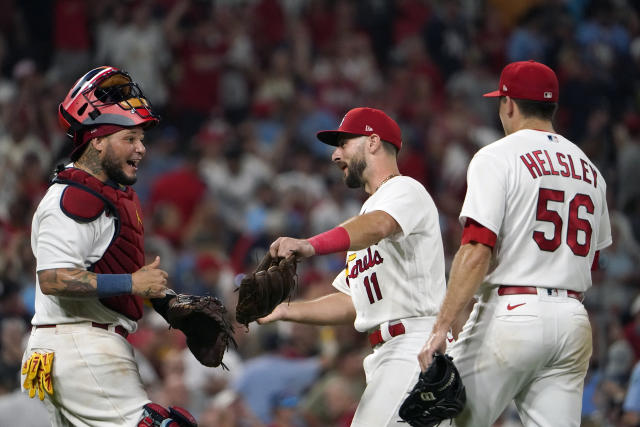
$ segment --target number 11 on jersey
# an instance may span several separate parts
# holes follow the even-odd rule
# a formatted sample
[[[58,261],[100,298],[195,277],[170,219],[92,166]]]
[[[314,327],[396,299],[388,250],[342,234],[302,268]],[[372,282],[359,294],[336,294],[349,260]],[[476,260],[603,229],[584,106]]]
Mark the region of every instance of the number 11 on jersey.
[[[383,297],[378,282],[376,273],[375,272],[370,275],[364,278],[364,284],[368,297],[370,304],[372,304],[382,299]],[[373,284],[373,293],[372,288],[371,284]],[[374,294],[375,291],[375,296]]]

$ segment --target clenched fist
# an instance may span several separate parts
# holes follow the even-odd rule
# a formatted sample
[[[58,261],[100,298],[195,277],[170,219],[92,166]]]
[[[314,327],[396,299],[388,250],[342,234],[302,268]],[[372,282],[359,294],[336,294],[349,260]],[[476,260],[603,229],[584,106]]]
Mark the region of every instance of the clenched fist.
[[[160,263],[160,258],[158,255],[152,263],[144,266],[134,273],[132,275],[132,294],[146,298],[161,298],[165,296],[168,290],[167,286],[168,272],[158,268]]]

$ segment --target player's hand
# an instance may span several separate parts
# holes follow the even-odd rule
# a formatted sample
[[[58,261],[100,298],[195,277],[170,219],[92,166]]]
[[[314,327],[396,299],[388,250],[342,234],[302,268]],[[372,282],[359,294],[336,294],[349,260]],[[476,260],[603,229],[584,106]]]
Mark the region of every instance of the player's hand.
[[[420,352],[418,356],[418,360],[422,371],[426,371],[433,359],[434,353],[438,353],[445,354],[446,349],[447,331],[441,331],[433,330]]]
[[[280,237],[272,243],[269,250],[272,257],[287,257],[292,254],[296,255],[296,257],[309,257],[315,255],[315,250],[308,240],[302,239],[297,239],[289,237]]]
[[[158,255],[152,263],[144,266],[134,273],[132,275],[132,294],[140,296],[144,298],[161,298],[165,296],[168,290],[167,285],[168,273],[165,271],[158,268],[160,263],[160,258]]]
[[[257,319],[257,324],[266,324],[271,323],[278,320],[287,320],[287,314],[289,303],[281,303],[268,315],[264,317]]]

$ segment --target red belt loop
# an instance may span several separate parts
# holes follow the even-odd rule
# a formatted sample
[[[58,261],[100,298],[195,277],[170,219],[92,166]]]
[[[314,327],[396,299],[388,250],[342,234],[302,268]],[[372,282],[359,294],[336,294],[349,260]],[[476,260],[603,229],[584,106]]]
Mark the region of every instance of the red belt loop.
[[[534,294],[538,294],[538,288],[533,286],[511,286],[501,285],[498,289],[498,296],[509,295]],[[583,293],[571,290],[567,290],[567,296],[581,301],[585,298]],[[553,289],[548,288],[549,292]]]
[[[126,339],[129,333],[124,327],[120,325],[115,325],[114,332],[120,335]],[[92,327],[100,328],[105,330],[109,330],[109,324],[103,323],[91,322]],[[47,324],[43,325],[34,325],[34,328],[54,328],[58,325],[54,324]]]
[[[377,328],[377,330],[369,334],[368,338],[372,348],[379,344],[384,342],[381,330]],[[388,326],[389,336],[393,337],[404,334],[406,332],[404,326],[401,322]]]

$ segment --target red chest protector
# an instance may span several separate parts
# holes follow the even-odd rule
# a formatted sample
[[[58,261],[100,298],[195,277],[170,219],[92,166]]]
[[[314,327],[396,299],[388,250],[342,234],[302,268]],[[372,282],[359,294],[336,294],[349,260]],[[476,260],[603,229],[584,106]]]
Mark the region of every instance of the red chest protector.
[[[69,185],[62,193],[60,204],[62,211],[71,218],[82,223],[87,223],[95,220],[106,210],[107,214],[115,217],[116,230],[110,244],[100,260],[90,266],[89,270],[96,273],[113,274],[133,273],[144,265],[144,248],[143,241],[144,229],[141,216],[141,207],[136,192],[130,187],[120,189],[104,183],[86,172],[76,168],[67,168],[56,175],[52,182]],[[133,320],[139,320],[142,316],[142,298],[132,295],[123,295],[99,299],[105,306],[124,315]]]

